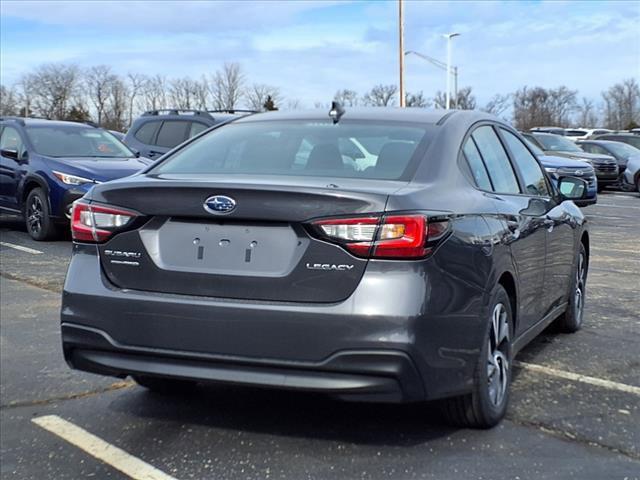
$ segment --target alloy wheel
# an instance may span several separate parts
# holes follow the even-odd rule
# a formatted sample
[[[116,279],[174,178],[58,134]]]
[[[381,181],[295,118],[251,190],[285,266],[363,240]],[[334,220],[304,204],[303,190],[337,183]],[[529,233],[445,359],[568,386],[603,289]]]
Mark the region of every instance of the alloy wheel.
[[[509,334],[509,327],[507,311],[505,307],[502,303],[498,303],[495,307],[492,314],[491,329],[488,344],[487,373],[487,379],[489,398],[494,407],[500,406],[504,400],[508,386],[509,364],[508,354]]]
[[[576,275],[574,295],[574,305],[575,319],[577,324],[581,324],[584,308],[586,271],[585,256],[582,251],[579,256],[578,267],[576,270]]]
[[[36,195],[34,195],[27,209],[27,222],[31,233],[35,234],[39,234],[42,228],[42,224],[44,215],[44,206],[40,198]]]

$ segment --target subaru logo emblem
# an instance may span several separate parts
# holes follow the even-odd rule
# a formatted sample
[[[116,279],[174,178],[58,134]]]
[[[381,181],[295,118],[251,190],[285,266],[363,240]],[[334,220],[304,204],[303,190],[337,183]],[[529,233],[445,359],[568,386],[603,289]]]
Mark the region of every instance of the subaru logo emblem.
[[[210,213],[215,214],[225,214],[229,213],[235,209],[236,205],[236,201],[228,196],[220,195],[215,195],[217,196],[212,196],[206,199],[203,205],[205,210]]]

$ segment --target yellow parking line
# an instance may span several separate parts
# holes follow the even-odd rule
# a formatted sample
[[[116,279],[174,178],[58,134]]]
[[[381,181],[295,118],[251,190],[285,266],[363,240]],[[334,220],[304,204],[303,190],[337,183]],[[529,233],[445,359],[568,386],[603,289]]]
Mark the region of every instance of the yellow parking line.
[[[65,420],[56,415],[48,415],[32,419],[33,423],[61,438],[92,456],[116,469],[135,480],[177,480],[170,476],[119,448],[112,445],[72,423]]]

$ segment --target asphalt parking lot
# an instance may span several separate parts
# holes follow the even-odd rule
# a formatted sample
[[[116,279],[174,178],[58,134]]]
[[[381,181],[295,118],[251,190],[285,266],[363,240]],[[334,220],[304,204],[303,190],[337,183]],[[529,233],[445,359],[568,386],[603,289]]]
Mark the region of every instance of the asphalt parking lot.
[[[339,402],[322,396],[213,386],[201,387],[188,393],[165,396],[151,393],[128,382],[69,370],[61,357],[59,334],[60,293],[71,248],[69,241],[34,243],[14,219],[6,218],[0,223],[1,361],[0,417],[2,421],[0,478],[12,479],[132,478],[161,479],[310,479],[447,478],[484,479],[515,478],[640,479],[640,220],[640,200],[636,194],[605,192],[597,205],[584,209],[591,223],[591,254],[585,327],[575,335],[562,335],[550,328],[519,354],[508,418],[497,428],[487,431],[459,430],[444,425],[432,405],[390,406]]]

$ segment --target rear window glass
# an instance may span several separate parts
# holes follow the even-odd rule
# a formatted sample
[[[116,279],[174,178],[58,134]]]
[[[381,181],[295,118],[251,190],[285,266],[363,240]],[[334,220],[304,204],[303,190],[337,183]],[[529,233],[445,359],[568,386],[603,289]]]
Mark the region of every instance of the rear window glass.
[[[157,128],[161,122],[157,121],[149,122],[144,124],[137,130],[135,134],[135,138],[145,144],[152,144],[153,139],[155,135]]]
[[[156,145],[167,148],[171,148],[183,142],[186,138],[187,128],[191,122],[181,121],[164,121],[157,136]]]
[[[182,149],[153,169],[150,173],[219,174],[264,174],[310,176],[354,177],[386,179],[400,179],[407,170],[419,145],[430,140],[436,127],[388,123],[352,122],[341,122],[335,125],[329,121],[268,121],[231,124],[215,130]]]

